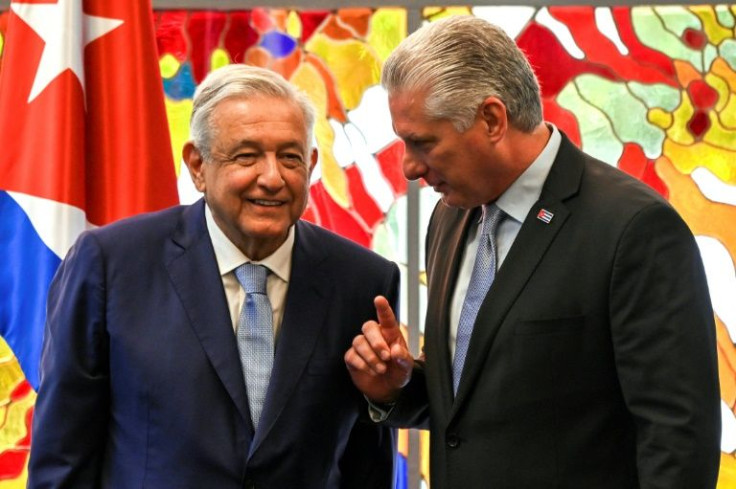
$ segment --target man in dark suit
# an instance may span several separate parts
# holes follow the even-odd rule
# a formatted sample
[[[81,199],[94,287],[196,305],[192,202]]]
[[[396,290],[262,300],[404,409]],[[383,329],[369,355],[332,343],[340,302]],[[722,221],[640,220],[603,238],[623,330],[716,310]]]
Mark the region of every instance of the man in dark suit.
[[[370,400],[373,419],[397,426],[429,426],[431,432],[430,469],[432,489],[477,488],[714,489],[719,466],[720,418],[714,320],[698,248],[686,224],[664,199],[640,182],[580,152],[556,127],[543,122],[538,83],[525,56],[502,30],[476,17],[457,17],[427,25],[406,39],[388,59],[382,73],[395,130],[407,146],[402,168],[409,179],[422,178],[443,196],[429,223],[427,241],[428,305],[423,359],[414,360],[408,352],[388,302],[377,297],[378,322],[368,321],[344,358],[355,383]],[[491,276],[492,284],[483,290],[479,283]]]
[[[232,65],[210,73],[195,93],[191,126],[192,138],[182,152],[196,187],[205,194],[200,202],[134,218],[84,233],[63,262],[51,286],[42,367],[42,381],[36,406],[29,472],[29,488],[263,488],[392,488],[394,448],[393,430],[373,424],[365,413],[363,396],[353,387],[342,358],[362,322],[375,315],[372,298],[386,293],[394,305],[398,299],[398,266],[332,233],[299,220],[307,202],[310,174],[318,158],[311,142],[315,113],[307,99],[277,74],[260,68]],[[246,358],[240,350],[240,338],[259,325],[240,312],[249,301],[234,272],[249,262],[266,267],[267,317],[274,325],[262,341],[276,340],[264,402],[254,405]]]

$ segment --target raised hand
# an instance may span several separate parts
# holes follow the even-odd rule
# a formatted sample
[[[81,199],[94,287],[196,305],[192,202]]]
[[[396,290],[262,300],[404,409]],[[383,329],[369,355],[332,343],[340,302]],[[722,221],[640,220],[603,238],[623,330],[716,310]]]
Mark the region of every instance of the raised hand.
[[[346,352],[344,359],[354,384],[372,401],[378,403],[386,403],[396,401],[401,390],[410,380],[414,361],[408,349],[397,320],[387,300],[382,295],[374,299],[378,321],[367,321],[362,328],[362,334],[355,337],[351,348]]]

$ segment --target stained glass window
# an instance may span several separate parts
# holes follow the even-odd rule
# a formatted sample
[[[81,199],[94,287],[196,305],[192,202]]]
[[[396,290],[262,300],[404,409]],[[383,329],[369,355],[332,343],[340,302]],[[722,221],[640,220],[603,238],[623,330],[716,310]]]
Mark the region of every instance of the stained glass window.
[[[210,70],[236,61],[275,69],[309,94],[319,111],[315,134],[321,158],[311,183],[310,202],[304,218],[335,231],[396,261],[402,268],[402,305],[424,310],[423,231],[437,197],[431,189],[418,185],[412,190],[401,173],[402,145],[392,132],[385,93],[379,86],[380,69],[387,55],[407,35],[409,21],[430,22],[448,15],[476,15],[503,26],[529,56],[542,85],[545,118],[553,122],[585,151],[646,182],[671,202],[695,233],[706,268],[716,318],[723,416],[722,461],[719,488],[736,488],[736,277],[736,27],[736,6],[725,5],[608,7],[585,6],[427,7],[414,12],[401,8],[198,10],[157,10],[154,19],[174,156],[179,174],[180,149],[187,138],[192,96],[197,85]],[[11,350],[0,340],[0,487],[23,487],[29,440],[29,423],[36,394],[26,384]],[[407,432],[402,432],[400,442],[403,484],[408,484],[406,460],[418,460],[412,476],[421,488],[428,485],[427,432],[410,449]],[[197,198],[185,174],[180,179],[181,200],[188,203]],[[3,49],[6,14],[0,14],[0,57]],[[407,200],[415,190],[418,205],[411,217]],[[418,301],[408,304],[409,287],[417,287]],[[417,269],[409,266],[411,253],[420,257]],[[411,330],[421,335],[423,318]],[[407,324],[408,308],[403,308],[400,319]]]

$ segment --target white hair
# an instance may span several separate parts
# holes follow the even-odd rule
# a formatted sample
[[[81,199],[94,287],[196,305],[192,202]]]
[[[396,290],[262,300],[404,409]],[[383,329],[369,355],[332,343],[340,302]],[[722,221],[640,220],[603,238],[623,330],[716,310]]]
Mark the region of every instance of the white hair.
[[[500,28],[482,19],[470,16],[456,16],[427,24],[407,37],[388,58],[383,66],[382,83],[390,95],[407,90],[426,91],[425,106],[426,115],[434,119],[449,119],[458,131],[463,132],[469,128],[475,119],[480,104],[489,96],[496,96],[505,104],[510,124],[521,131],[530,132],[542,122],[542,109],[539,84],[528,60],[512,39]]]
[[[263,68],[241,64],[231,64],[210,72],[196,89],[193,101],[193,109],[190,121],[190,137],[205,160],[209,160],[211,155],[211,143],[214,129],[211,125],[211,115],[216,106],[225,99],[236,97],[252,98],[257,97],[275,97],[293,102],[301,109],[305,122],[307,149],[311,151],[316,112],[308,97],[277,73]]]

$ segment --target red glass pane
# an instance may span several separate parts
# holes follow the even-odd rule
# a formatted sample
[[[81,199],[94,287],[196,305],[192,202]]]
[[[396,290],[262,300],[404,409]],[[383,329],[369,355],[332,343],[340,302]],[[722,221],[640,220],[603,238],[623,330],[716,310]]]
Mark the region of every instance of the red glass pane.
[[[555,100],[548,98],[543,98],[543,111],[545,120],[551,121],[562,131],[568,136],[570,140],[580,147],[581,143],[581,139],[579,127],[577,119],[575,115],[566,109],[559,106]]]
[[[700,50],[704,48],[707,42],[707,38],[704,32],[692,28],[688,28],[683,32],[682,37],[685,43],[690,47],[696,50]]]
[[[690,131],[696,138],[700,138],[710,127],[710,120],[706,112],[698,109],[693,115],[689,121],[688,120],[687,126]]]
[[[379,222],[383,220],[384,215],[373,198],[367,193],[362,176],[359,170],[356,166],[352,166],[346,169],[346,175],[348,179],[349,189],[354,209],[363,221],[368,229],[372,231]]]
[[[626,45],[630,52],[629,56],[643,65],[650,65],[663,72],[666,77],[674,78],[676,73],[672,59],[660,52],[650,48],[641,43],[633,27],[631,17],[631,7],[611,7],[621,40]]]
[[[543,97],[554,97],[573,79],[579,75],[585,73],[597,74],[608,79],[613,80],[617,78],[607,66],[593,64],[573,58],[565,49],[551,31],[537,23],[530,23],[517,39],[518,45],[527,55],[531,64],[540,80]]]
[[[302,11],[298,12],[302,25],[301,41],[304,43],[310,39],[312,35],[330,14],[330,11]]]
[[[376,154],[376,157],[383,173],[391,185],[396,195],[402,195],[407,194],[408,184],[402,170],[402,161],[404,153],[404,144],[401,140],[397,140]]]
[[[687,91],[694,106],[700,109],[707,110],[713,108],[718,100],[718,92],[703,80],[696,80],[688,84]]]
[[[192,13],[187,27],[187,32],[191,42],[191,62],[194,79],[198,85],[209,71],[211,64],[210,59],[212,51],[219,46],[220,39],[222,32],[227,20],[227,14],[222,12],[210,11],[204,12],[196,12]]]
[[[169,54],[173,56],[181,62],[187,60],[187,42],[182,27],[186,23],[187,11],[179,10],[181,11],[165,11],[157,14],[156,33],[156,37],[157,47],[159,55]]]
[[[674,80],[661,70],[643,63],[638,60],[627,55],[622,55],[610,39],[603,35],[598,29],[593,7],[550,7],[549,11],[552,16],[567,26],[578,46],[584,51],[587,62],[596,63],[611,70],[616,78],[645,83],[663,83],[673,86],[677,86]]]
[[[358,243],[366,247],[370,246],[371,238],[369,233],[350,212],[339,205],[331,198],[320,181],[310,187],[310,195],[319,214],[319,219],[322,226]]]
[[[229,54],[232,61],[236,63],[243,63],[245,60],[245,53],[258,42],[259,36],[250,23],[251,16],[249,11],[230,12],[229,19],[229,26],[224,39],[224,45]]]

